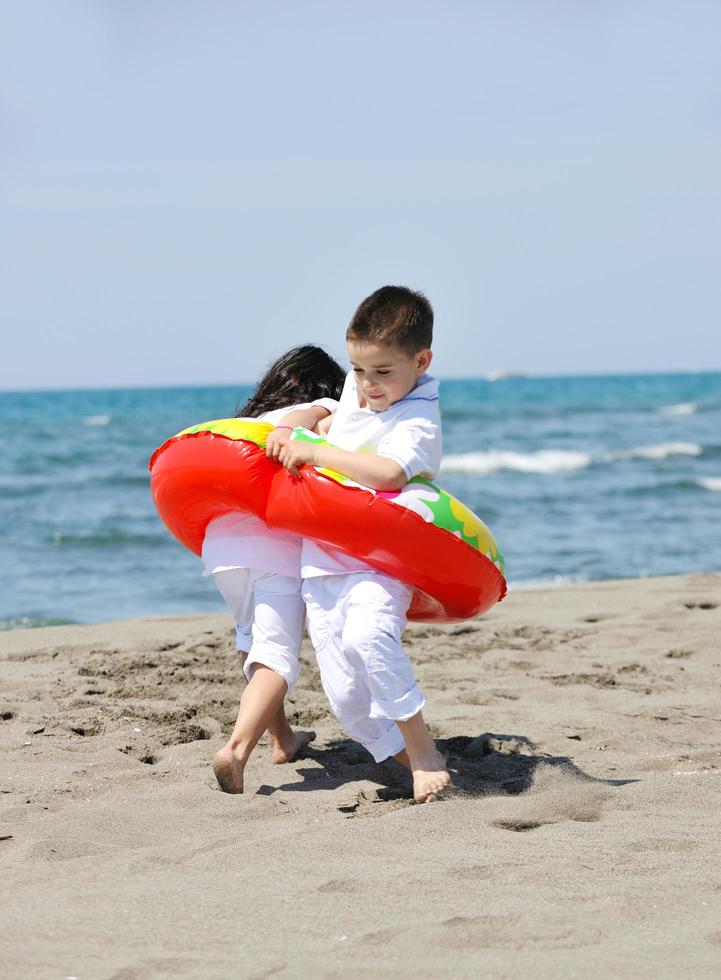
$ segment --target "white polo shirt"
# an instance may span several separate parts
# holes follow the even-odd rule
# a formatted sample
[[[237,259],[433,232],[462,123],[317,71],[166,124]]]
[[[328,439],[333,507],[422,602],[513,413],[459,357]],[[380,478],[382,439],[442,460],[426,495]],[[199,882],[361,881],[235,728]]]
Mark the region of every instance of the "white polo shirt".
[[[401,466],[409,480],[416,475],[433,479],[440,468],[442,446],[438,380],[426,374],[420,378],[415,388],[402,399],[381,412],[373,412],[367,407],[360,407],[354,371],[347,375],[339,404],[327,437],[334,446],[351,451],[374,453],[393,460]],[[371,569],[367,564],[332,547],[303,538],[301,572],[303,578],[334,574],[344,574]]]
[[[217,572],[238,568],[252,568],[267,572],[298,578],[300,573],[302,539],[297,535],[278,529],[270,528],[255,515],[241,512],[231,512],[210,522],[207,527],[202,547],[203,575],[209,576]],[[265,413],[254,420],[277,425],[285,415],[292,411],[317,406],[325,408],[332,414],[337,408],[338,402],[329,398],[322,398],[312,402],[290,406]]]

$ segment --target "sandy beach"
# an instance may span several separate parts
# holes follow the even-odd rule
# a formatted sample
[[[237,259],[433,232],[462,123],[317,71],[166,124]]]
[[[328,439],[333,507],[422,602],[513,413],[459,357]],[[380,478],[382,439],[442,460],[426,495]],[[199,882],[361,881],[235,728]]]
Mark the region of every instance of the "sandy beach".
[[[2,975],[11,978],[99,978],[324,976],[573,977],[719,977],[721,967],[721,574],[699,574],[514,593],[484,619],[454,626],[411,626],[405,637],[427,700],[426,717],[453,770],[456,790],[449,798],[423,807],[411,803],[409,778],[395,762],[376,767],[362,749],[344,738],[327,708],[307,641],[302,678],[287,704],[294,723],[317,730],[315,747],[293,765],[273,766],[263,743],[249,765],[244,796],[219,793],[209,762],[234,720],[242,679],[229,616],[193,616],[0,633],[2,677],[0,856],[3,880]]]

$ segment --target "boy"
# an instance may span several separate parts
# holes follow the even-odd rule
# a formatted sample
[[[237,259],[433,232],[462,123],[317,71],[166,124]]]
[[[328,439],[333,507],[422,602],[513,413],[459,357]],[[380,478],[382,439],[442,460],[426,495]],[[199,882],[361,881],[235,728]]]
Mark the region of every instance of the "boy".
[[[324,689],[339,721],[349,735],[363,744],[378,762],[392,756],[412,770],[415,801],[429,802],[452,783],[444,762],[426,728],[421,711],[425,701],[400,642],[412,593],[408,586],[331,547],[304,538],[302,549],[302,575],[309,630],[318,659]],[[291,470],[304,463],[338,470],[359,484],[385,491],[401,489],[413,476],[434,477],[441,462],[441,433],[437,381],[425,373],[432,360],[433,311],[426,297],[403,287],[384,286],[361,303],[348,327],[346,339],[352,370],[347,377],[339,405],[326,434],[332,447],[298,441],[287,442],[280,451],[280,462]]]

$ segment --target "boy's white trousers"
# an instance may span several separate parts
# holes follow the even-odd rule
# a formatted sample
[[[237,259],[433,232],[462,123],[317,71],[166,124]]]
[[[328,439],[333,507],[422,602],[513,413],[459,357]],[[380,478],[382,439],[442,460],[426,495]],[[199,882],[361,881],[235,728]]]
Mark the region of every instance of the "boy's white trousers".
[[[408,720],[423,707],[424,698],[415,681],[411,664],[401,647],[401,638],[412,593],[409,587],[385,574],[362,572],[305,578],[302,584],[308,619],[308,628],[316,653],[323,686],[332,708],[341,725],[349,736],[363,744],[378,763],[404,749],[404,741],[395,720]]]
[[[250,680],[256,665],[261,664],[272,669],[286,681],[289,691],[297,681],[300,671],[300,652],[305,620],[305,610],[301,592],[301,579],[249,568],[235,568],[213,573],[214,581],[234,616],[236,627],[236,646],[239,651],[249,652],[244,664],[245,677]]]

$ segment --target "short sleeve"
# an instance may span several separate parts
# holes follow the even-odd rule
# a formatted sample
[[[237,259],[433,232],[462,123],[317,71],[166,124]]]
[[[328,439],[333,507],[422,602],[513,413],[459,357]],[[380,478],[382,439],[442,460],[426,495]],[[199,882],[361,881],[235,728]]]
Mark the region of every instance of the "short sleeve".
[[[442,450],[441,431],[440,425],[428,419],[414,418],[397,422],[389,433],[381,438],[377,447],[377,454],[395,461],[401,466],[409,480],[416,476],[422,476],[433,480],[440,467]]]
[[[324,408],[331,414],[335,414],[338,408],[338,401],[331,398],[320,398],[310,403],[311,406]]]

